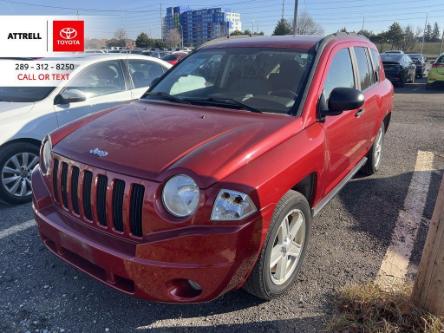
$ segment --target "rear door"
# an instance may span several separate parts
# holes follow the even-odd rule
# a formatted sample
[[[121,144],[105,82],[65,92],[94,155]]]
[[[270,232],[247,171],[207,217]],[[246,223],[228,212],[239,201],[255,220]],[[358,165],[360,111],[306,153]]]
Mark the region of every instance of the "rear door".
[[[355,115],[358,110],[350,110],[336,116],[327,116],[323,125],[326,139],[327,161],[326,178],[324,193],[329,193],[349,172],[360,160],[363,150],[362,145],[363,131],[362,127],[363,119]],[[333,89],[341,87],[348,88],[358,88],[359,84],[355,77],[355,65],[352,60],[352,49],[338,46],[332,51],[324,79],[323,95],[327,103]]]
[[[122,60],[109,60],[90,65],[77,74],[64,88],[62,92],[66,90],[73,89],[81,91],[86,97],[86,101],[67,104],[57,105],[54,106],[57,116],[59,127],[69,122],[84,116],[116,105],[122,103],[131,99],[131,93],[127,86],[123,72],[122,64]]]

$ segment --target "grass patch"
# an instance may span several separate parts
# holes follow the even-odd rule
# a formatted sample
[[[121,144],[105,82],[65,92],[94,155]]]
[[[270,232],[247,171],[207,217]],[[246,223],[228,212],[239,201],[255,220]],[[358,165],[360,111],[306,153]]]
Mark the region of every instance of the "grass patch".
[[[326,329],[330,332],[343,333],[435,333],[444,333],[444,323],[443,318],[439,318],[413,305],[410,300],[411,291],[411,287],[406,287],[400,290],[392,291],[388,292],[383,290],[375,284],[367,284],[348,287],[344,288],[335,298],[335,313],[333,318]]]

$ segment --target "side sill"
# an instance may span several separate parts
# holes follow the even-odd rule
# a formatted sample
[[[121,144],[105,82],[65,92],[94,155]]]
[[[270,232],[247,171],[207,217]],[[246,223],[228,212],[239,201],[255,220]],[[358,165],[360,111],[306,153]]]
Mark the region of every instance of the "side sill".
[[[353,177],[364,165],[367,161],[367,157],[364,157],[347,175],[335,188],[314,207],[313,206],[312,213],[313,217],[318,215],[323,208],[339,193],[342,189]]]

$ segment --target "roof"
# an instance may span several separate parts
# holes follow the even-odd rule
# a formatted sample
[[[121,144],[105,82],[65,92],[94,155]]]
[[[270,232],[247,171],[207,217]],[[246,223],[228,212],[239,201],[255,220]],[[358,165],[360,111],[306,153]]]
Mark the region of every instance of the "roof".
[[[314,47],[323,40],[341,40],[345,39],[350,40],[369,40],[363,36],[351,33],[336,33],[328,36],[312,35],[300,35],[294,36],[292,35],[280,36],[262,37],[264,36],[256,37],[230,38],[219,39],[208,43],[203,46],[205,48],[214,48],[237,47],[259,47],[282,48],[291,48],[304,50],[308,50]]]

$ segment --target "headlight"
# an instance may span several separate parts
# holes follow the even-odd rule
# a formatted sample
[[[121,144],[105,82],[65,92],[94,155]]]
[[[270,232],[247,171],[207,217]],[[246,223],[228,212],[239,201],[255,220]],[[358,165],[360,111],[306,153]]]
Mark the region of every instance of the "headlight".
[[[42,171],[44,175],[47,175],[51,166],[52,158],[52,145],[49,137],[45,138],[41,153],[41,161],[40,166]]]
[[[163,203],[168,212],[177,217],[186,217],[195,212],[199,202],[199,188],[192,178],[186,175],[177,175],[168,180],[164,187],[162,195]]]
[[[250,197],[244,193],[231,190],[222,189],[219,193],[216,200],[212,211],[211,220],[215,221],[219,221],[240,220],[252,214],[257,211],[257,209]]]

